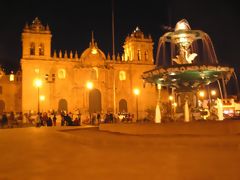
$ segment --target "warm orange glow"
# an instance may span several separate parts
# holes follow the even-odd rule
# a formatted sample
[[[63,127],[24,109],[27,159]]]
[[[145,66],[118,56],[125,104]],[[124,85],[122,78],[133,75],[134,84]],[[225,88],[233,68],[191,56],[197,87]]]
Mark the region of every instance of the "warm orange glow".
[[[137,88],[136,87],[133,91],[135,95],[139,95],[140,94],[140,90]]]
[[[90,90],[93,89],[93,83],[89,81],[86,83],[87,90],[88,89]]]
[[[177,23],[175,27],[175,31],[182,30],[190,30],[191,29],[187,21],[188,20],[183,19]]]
[[[211,95],[214,96],[216,95],[216,91],[215,90],[211,90]]]
[[[42,95],[39,97],[40,101],[44,101],[45,99],[45,97],[46,96]]]
[[[169,96],[169,100],[172,101],[173,100],[173,96]]]
[[[37,88],[38,86],[38,88],[42,86],[42,80],[40,79],[35,79],[34,83]]]
[[[205,92],[204,91],[200,91],[199,94],[200,97],[204,97],[205,96]]]
[[[97,49],[96,48],[92,48],[91,53],[95,55],[96,53],[97,55]]]
[[[10,74],[9,80],[12,81],[14,81],[14,74]]]
[[[126,72],[124,71],[120,71],[119,74],[119,80],[121,81],[126,80]]]

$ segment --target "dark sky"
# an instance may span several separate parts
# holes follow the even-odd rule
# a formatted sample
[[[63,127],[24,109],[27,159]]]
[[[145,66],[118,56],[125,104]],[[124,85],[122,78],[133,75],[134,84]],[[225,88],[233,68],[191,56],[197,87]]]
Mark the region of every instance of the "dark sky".
[[[28,0],[14,2],[10,0],[6,1],[1,1],[0,10],[0,20],[1,24],[0,33],[0,63],[8,70],[16,70],[19,66],[21,54],[21,36],[22,30],[26,22],[31,23],[35,17],[39,17],[44,25],[49,24],[52,34],[52,49],[60,50],[77,50],[80,54],[84,49],[88,48],[91,37],[91,31],[93,30],[95,35],[95,39],[98,43],[99,48],[103,50],[105,54],[112,51],[111,26],[112,0],[105,0],[77,1],[69,0],[64,2],[51,0],[32,1]],[[156,51],[158,39],[165,32],[162,28],[163,25],[168,25],[175,26],[176,22],[184,18],[188,20],[192,29],[197,29],[205,31],[211,37],[220,63],[228,63],[229,65],[240,66],[240,60],[239,56],[240,46],[240,37],[239,33],[240,25],[238,7],[234,1],[216,1],[204,0],[200,1],[186,0],[159,0],[137,1],[115,0],[115,34],[116,52],[123,53],[123,43],[127,35],[131,33],[138,25],[145,34],[151,34],[154,41],[154,52]]]

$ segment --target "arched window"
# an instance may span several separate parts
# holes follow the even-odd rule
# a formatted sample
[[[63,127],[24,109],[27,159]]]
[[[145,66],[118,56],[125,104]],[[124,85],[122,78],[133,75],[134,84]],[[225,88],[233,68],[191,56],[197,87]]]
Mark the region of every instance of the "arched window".
[[[126,80],[126,72],[124,71],[120,71],[119,74],[119,80],[121,81]]]
[[[145,61],[148,61],[148,51],[146,51],[145,54]]]
[[[119,112],[128,112],[127,103],[128,102],[124,99],[121,99],[119,102]]]
[[[39,54],[40,56],[44,56],[44,44],[41,43],[39,46]]]
[[[61,79],[65,79],[66,75],[66,70],[64,69],[59,69],[58,72],[58,78]]]
[[[35,43],[32,42],[30,45],[30,55],[35,55]]]
[[[139,62],[141,59],[141,52],[139,48],[137,51],[137,56]]]

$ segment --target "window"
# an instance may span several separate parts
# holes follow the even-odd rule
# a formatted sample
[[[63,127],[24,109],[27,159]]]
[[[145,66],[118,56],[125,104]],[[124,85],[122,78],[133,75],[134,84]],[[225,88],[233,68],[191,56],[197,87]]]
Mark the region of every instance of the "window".
[[[148,51],[146,51],[145,54],[145,61],[148,61]]]
[[[48,81],[48,76],[50,75],[46,74],[45,75],[45,80]]]
[[[42,56],[44,55],[44,44],[41,43],[39,46],[39,55]]]
[[[66,73],[65,69],[59,69],[58,72],[58,78],[61,79],[65,79],[66,77]]]
[[[35,43],[32,42],[30,45],[30,55],[35,55]]]
[[[55,74],[52,74],[52,81],[55,81],[55,76],[56,78]]]
[[[138,61],[142,60],[141,59],[141,53],[140,49],[138,49],[137,54]]]
[[[0,94],[2,94],[2,86],[0,86]]]
[[[124,71],[120,71],[119,74],[119,80],[121,81],[126,80],[126,72]]]

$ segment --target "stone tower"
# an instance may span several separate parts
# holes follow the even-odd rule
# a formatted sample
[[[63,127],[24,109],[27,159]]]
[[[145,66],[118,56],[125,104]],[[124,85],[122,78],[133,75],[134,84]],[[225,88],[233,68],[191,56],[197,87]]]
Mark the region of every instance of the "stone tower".
[[[41,21],[36,17],[32,23],[31,25],[26,24],[22,34],[22,58],[25,59],[31,59],[35,58],[40,59],[49,59],[51,55],[51,38],[52,36],[50,31],[48,25],[46,27],[42,25]]]
[[[50,67],[51,60],[51,38],[52,36],[48,26],[43,26],[41,21],[36,17],[30,25],[26,24],[23,30],[22,35],[22,55],[21,59],[22,77],[22,111],[27,112],[32,109],[37,109],[39,101],[39,96],[44,92],[44,88],[40,86],[40,94],[37,94],[37,89],[35,86],[36,80],[40,78],[43,83],[43,78],[46,73],[45,67]]]
[[[137,27],[132,33],[129,37],[128,35],[127,38],[125,40],[124,47],[123,45],[124,51],[123,60],[126,61],[132,61],[136,63],[149,64],[153,64],[154,59],[153,58],[153,43],[152,39],[150,35],[148,37],[144,36],[143,32]]]

